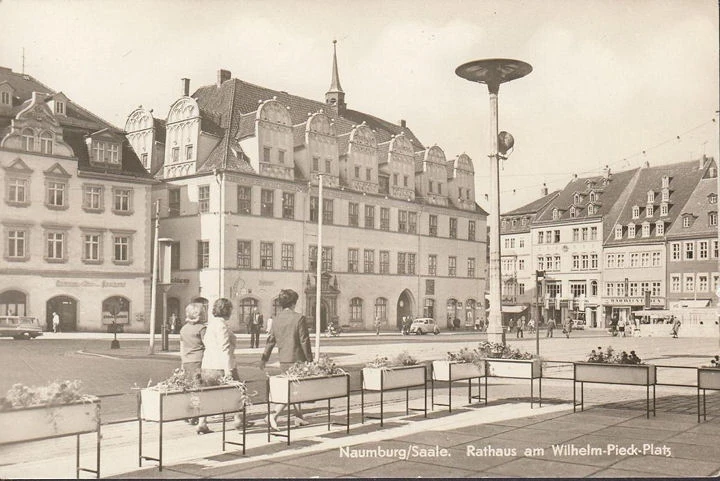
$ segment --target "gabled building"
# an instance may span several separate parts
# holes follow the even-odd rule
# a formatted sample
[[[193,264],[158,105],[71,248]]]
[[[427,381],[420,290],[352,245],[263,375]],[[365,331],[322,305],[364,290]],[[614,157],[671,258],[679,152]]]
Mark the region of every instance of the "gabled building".
[[[641,169],[626,201],[622,204],[617,217],[609,220],[613,224],[605,231],[602,302],[604,316],[607,321],[616,317],[619,321],[632,320],[632,312],[646,309],[663,309],[668,307],[667,298],[668,294],[666,245],[674,224],[682,214],[682,210],[702,179],[707,175],[709,163],[703,160],[683,162],[651,167],[647,163]]]
[[[236,79],[226,70],[219,70],[216,84],[202,86],[190,95],[189,81],[183,78],[179,98],[173,103],[165,123],[164,146],[159,124],[146,108],[130,114],[126,128],[131,143],[162,183],[152,193],[161,202],[160,236],[173,239],[172,285],[168,289],[165,315],[181,312],[190,301],[209,302],[220,296],[232,298],[236,308],[231,324],[235,330],[245,330],[245,319],[252,308],[258,306],[266,317],[275,315],[278,308],[276,298],[281,288],[293,288],[302,295],[297,309],[314,322],[316,282],[322,283],[321,324],[334,320],[351,329],[371,328],[376,317],[393,329],[407,316],[435,317],[443,328],[448,317],[468,323],[485,315],[481,303],[485,289],[486,214],[475,202],[473,161],[465,154],[448,158],[440,146],[424,147],[403,120],[396,124],[349,108],[341,86],[334,54],[331,83],[323,101],[312,100]],[[317,222],[323,222],[321,279],[316,279]],[[323,176],[322,199],[319,193],[318,176]]]
[[[2,235],[2,261],[0,265],[0,315],[25,315],[39,318],[50,327],[53,312],[59,313],[62,331],[105,331],[114,321],[127,331],[146,331],[148,327],[150,282],[150,245],[149,212],[151,184],[155,183],[129,145],[121,130],[88,111],[61,92],[56,92],[32,77],[0,66],[0,223]]]

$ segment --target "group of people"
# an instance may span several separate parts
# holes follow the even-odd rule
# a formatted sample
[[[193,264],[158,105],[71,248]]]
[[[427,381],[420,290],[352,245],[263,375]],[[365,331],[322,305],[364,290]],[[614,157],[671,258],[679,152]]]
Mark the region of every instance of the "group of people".
[[[185,310],[185,323],[180,330],[180,348],[182,368],[188,379],[196,380],[203,386],[217,385],[225,378],[240,380],[234,353],[237,343],[237,338],[228,323],[233,310],[232,302],[226,298],[219,298],[213,303],[212,312],[205,325],[202,319],[204,306],[200,303],[190,303]],[[268,333],[267,342],[259,364],[260,368],[264,370],[274,348],[278,347],[280,367],[283,372],[297,361],[312,361],[311,343],[304,316],[294,311],[298,298],[298,293],[290,289],[282,289],[277,299],[282,310],[272,322],[268,322]],[[259,331],[262,327],[262,316],[255,308],[250,315],[252,330],[251,342],[253,346],[259,346]],[[206,418],[192,418],[187,421],[196,426],[197,434],[211,433]],[[288,405],[279,405],[275,412],[268,417],[267,421],[273,429],[278,429],[277,417]],[[298,405],[294,405],[298,425],[307,424]],[[235,428],[242,429],[240,414],[235,414]]]

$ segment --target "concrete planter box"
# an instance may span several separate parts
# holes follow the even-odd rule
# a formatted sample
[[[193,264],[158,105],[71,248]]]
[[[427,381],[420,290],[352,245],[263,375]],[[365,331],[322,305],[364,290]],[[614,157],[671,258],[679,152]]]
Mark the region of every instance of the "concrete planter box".
[[[192,391],[171,391],[165,392],[149,388],[141,390],[141,407],[140,414],[143,419],[148,421],[163,422],[216,414],[238,412],[244,408],[242,402],[243,392],[235,386],[213,386],[200,388]]]
[[[94,432],[99,432],[100,422],[100,400],[93,397],[91,401],[59,405],[33,407],[0,411],[0,444],[14,443]]]
[[[616,364],[594,363],[576,362],[574,365],[574,381],[580,382],[633,385],[654,385],[656,382],[656,368],[652,365],[638,365]]]
[[[500,359],[486,358],[488,376],[493,377],[519,378],[524,379],[536,379],[541,377],[542,373],[542,362],[538,359],[523,360],[509,359]]]
[[[363,375],[363,389],[377,391],[423,386],[426,384],[426,369],[424,365],[415,365],[413,366],[402,366],[383,368],[364,367],[362,371]]]
[[[452,381],[470,379],[474,378],[485,377],[486,373],[486,363],[478,365],[469,362],[465,363],[456,361],[440,360],[436,360],[432,362],[432,379],[439,381]]]
[[[312,402],[322,400],[349,396],[349,374],[338,374],[340,375],[294,379],[291,379],[283,375],[269,377],[269,389],[268,398],[269,402],[286,404],[293,403]]]
[[[698,368],[698,388],[701,389],[716,390],[720,390],[720,369],[714,368]]]

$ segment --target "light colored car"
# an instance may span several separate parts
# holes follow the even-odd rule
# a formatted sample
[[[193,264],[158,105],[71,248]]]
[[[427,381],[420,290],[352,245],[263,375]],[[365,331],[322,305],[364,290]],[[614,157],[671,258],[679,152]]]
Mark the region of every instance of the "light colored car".
[[[42,328],[37,318],[24,316],[0,316],[0,337],[12,337],[16,339],[31,339],[42,335]]]
[[[431,332],[436,335],[440,333],[440,331],[433,318],[419,318],[414,320],[410,327],[410,333],[414,333],[419,335],[429,333]]]

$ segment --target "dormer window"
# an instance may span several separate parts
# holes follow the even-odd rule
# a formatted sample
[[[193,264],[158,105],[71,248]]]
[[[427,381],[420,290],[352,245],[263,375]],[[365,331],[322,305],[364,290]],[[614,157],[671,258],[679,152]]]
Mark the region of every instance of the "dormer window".
[[[616,225],[615,228],[615,239],[622,239],[623,231],[623,229],[621,225]]]
[[[4,105],[10,105],[11,101],[11,97],[9,92],[4,91],[0,93],[0,103]]]
[[[25,151],[31,152],[35,150],[34,141],[35,137],[32,129],[27,128],[22,130],[22,144]]]
[[[55,112],[56,114],[65,115],[65,102],[57,100],[55,102]]]
[[[633,206],[632,211],[632,218],[635,219],[639,218],[640,214],[640,210],[639,206]]]
[[[650,224],[646,222],[642,224],[642,237],[649,237],[650,235]]]
[[[595,192],[591,192],[589,196],[589,197],[590,202],[595,202],[597,199],[596,193]]]
[[[595,214],[595,207],[593,204],[589,204],[587,210],[587,215],[590,216]]]
[[[711,204],[717,204],[717,200],[718,198],[717,194],[713,193],[711,193],[708,197],[708,202]]]
[[[669,186],[669,180],[670,180],[668,176],[663,176],[662,179],[662,188],[667,189]]]
[[[660,236],[664,235],[664,223],[663,221],[659,221],[655,223],[656,227],[656,236]]]
[[[558,220],[560,216],[559,215],[559,210],[556,208],[554,208],[552,212],[552,216],[553,220]]]
[[[653,203],[655,199],[655,194],[653,190],[647,192],[647,203]]]
[[[527,218],[522,218],[521,220],[521,224],[522,226],[526,226],[527,224]]]
[[[654,214],[654,207],[652,204],[648,204],[646,207],[646,217],[652,217]]]
[[[691,223],[691,219],[689,215],[687,215],[683,217],[683,221],[682,222],[683,228],[689,228]]]
[[[93,140],[93,162],[104,163],[119,164],[120,160],[119,153],[119,144],[110,142]]]
[[[571,218],[575,218],[577,213],[575,206],[572,206],[570,209],[569,214]]]
[[[668,214],[668,209],[669,211],[668,204],[666,203],[662,203],[660,207],[660,215],[663,216],[667,216]]]
[[[636,234],[636,228],[635,224],[631,223],[632,224],[628,224],[628,237],[631,238],[635,238]]]
[[[578,193],[574,194],[573,203],[577,205],[580,204],[581,200],[581,197]]]
[[[662,202],[669,202],[669,189],[665,188],[667,189],[663,189],[661,196]]]
[[[708,225],[711,226],[717,226],[718,224],[718,213],[716,212],[709,212],[708,215]]]

